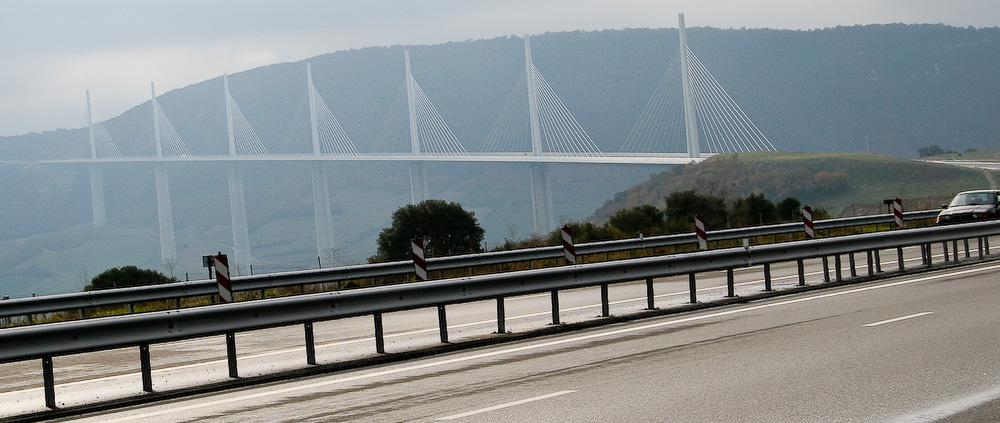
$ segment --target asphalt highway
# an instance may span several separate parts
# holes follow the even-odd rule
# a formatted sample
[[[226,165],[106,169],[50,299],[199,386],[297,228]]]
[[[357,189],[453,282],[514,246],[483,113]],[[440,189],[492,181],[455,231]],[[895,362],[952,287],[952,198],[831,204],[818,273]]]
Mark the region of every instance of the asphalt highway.
[[[816,291],[692,313],[652,318],[387,365],[222,392],[88,417],[95,421],[423,421],[447,418],[468,421],[841,421],[876,420],[929,421],[985,404],[1000,392],[996,367],[996,313],[992,313],[996,267],[980,266]],[[57,358],[57,398],[67,406],[140,392],[135,350],[105,352],[97,361],[90,354]],[[223,341],[214,337],[154,347],[154,387],[159,390],[226,379]],[[240,335],[241,375],[260,374],[304,366],[300,329],[282,328]],[[370,317],[322,323],[316,327],[321,363],[373,354]],[[435,310],[386,314],[388,352],[420,348],[438,343]],[[4,411],[37,408],[40,375],[30,368],[12,372],[14,364],[0,367]],[[448,307],[451,339],[487,336],[497,330],[492,303]],[[508,329],[514,331],[551,323],[548,294],[507,300]],[[560,292],[562,322],[593,319],[600,311],[594,289]],[[645,306],[644,284],[612,287],[612,314],[633,312]],[[657,281],[658,308],[687,302],[686,279]],[[708,301],[723,294],[724,274],[701,277],[699,300]],[[760,268],[737,271],[740,295],[761,291]],[[794,285],[793,270],[773,269],[777,286]]]

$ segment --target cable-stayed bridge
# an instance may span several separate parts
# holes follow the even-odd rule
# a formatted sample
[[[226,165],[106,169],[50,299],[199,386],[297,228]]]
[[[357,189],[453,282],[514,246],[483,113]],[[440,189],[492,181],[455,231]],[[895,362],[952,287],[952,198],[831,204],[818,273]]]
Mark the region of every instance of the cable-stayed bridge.
[[[179,162],[222,162],[227,167],[233,227],[233,263],[248,264],[252,261],[242,173],[248,162],[278,161],[311,163],[318,253],[334,250],[329,184],[324,161],[380,161],[409,163],[412,203],[429,198],[425,165],[441,162],[529,163],[535,233],[545,233],[556,228],[547,166],[552,163],[650,164],[657,165],[686,164],[716,153],[774,150],[773,146],[718,83],[687,46],[683,19],[680,15],[680,48],[622,147],[616,152],[602,152],[532,63],[529,37],[524,38],[525,65],[481,151],[469,152],[456,137],[411,73],[409,51],[404,56],[406,73],[404,83],[369,152],[359,151],[313,84],[311,66],[306,66],[310,135],[309,140],[290,139],[280,152],[269,152],[231,95],[227,75],[223,78],[228,154],[193,155],[160,107],[152,83],[152,121],[155,155],[123,155],[103,124],[90,121],[90,99],[87,95],[90,144],[90,157],[41,161],[41,163],[89,163],[95,227],[106,225],[101,167],[115,163],[148,162],[154,164],[162,257],[165,262],[177,262],[167,164]]]

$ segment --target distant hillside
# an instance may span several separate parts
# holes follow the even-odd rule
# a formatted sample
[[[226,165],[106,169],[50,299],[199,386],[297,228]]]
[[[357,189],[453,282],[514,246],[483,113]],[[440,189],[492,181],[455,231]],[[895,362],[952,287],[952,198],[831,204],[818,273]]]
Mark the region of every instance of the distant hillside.
[[[594,213],[593,220],[603,221],[616,211],[644,204],[663,205],[664,199],[675,191],[692,190],[731,199],[759,192],[775,202],[787,197],[798,198],[802,203],[825,208],[834,216],[885,213],[882,199],[903,198],[905,210],[923,210],[935,208],[947,201],[958,191],[989,187],[990,182],[983,171],[973,169],[866,154],[808,153],[741,153],[714,156],[701,163],[679,167],[651,176],[649,180],[619,193]]]
[[[895,157],[915,157],[918,148],[934,144],[953,151],[1000,149],[1000,30],[926,25],[872,25],[807,31],[695,28],[688,30],[689,47],[779,151],[854,153],[870,152]],[[294,63],[281,63],[229,75],[232,96],[270,153],[307,152],[310,137],[304,62],[312,66],[315,87],[360,151],[369,152],[404,88],[403,50],[410,50],[413,76],[467,150],[479,151],[524,68],[523,39],[516,36],[425,46],[376,47],[333,52]],[[11,162],[88,157],[88,130],[65,129],[0,139],[0,215],[0,295],[63,292],[82,286],[83,275],[126,264],[160,268],[156,198],[152,168],[140,163],[101,165],[109,226],[93,229],[87,165],[24,165]],[[632,29],[585,32],[546,33],[532,37],[533,63],[598,146],[609,153],[619,150],[678,49],[678,32],[673,29]],[[273,162],[244,170],[253,261],[257,270],[290,262],[316,263],[311,180],[308,165]],[[929,170],[906,174],[883,168],[885,183],[859,182],[856,167],[872,156],[863,155],[853,162],[796,172],[799,177],[761,165],[756,179],[734,175],[717,189],[764,190],[769,196],[792,195],[839,213],[852,204],[875,204],[885,197],[949,196],[952,190],[985,184],[975,178],[936,189]],[[390,212],[409,201],[409,179],[406,165],[383,163],[332,163],[328,165],[337,245],[350,262],[361,262],[374,250],[376,234],[388,224]],[[454,201],[477,213],[492,243],[529,236],[533,228],[529,166],[444,163],[428,168],[431,197]],[[179,258],[178,273],[201,277],[200,256],[233,248],[226,170],[204,163],[170,163],[168,167]],[[221,76],[160,95],[158,103],[193,155],[228,152]],[[559,165],[551,169],[554,206],[559,220],[584,218],[608,198],[664,167]],[[149,101],[103,123],[125,156],[153,155],[154,143]],[[649,194],[629,201],[656,202],[669,188],[648,188]],[[749,168],[751,155],[740,154],[734,163]],[[702,166],[666,172],[682,176]],[[687,186],[698,188],[699,179],[692,177]],[[711,168],[722,156],[702,165]]]

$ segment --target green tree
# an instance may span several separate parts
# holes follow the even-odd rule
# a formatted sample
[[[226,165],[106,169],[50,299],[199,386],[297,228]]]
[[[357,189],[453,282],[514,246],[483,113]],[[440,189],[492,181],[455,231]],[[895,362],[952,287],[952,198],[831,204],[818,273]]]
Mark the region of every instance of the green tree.
[[[630,236],[609,225],[596,225],[588,221],[581,222],[575,221],[569,221],[564,225],[571,228],[573,237],[574,244],[593,241],[616,239],[621,239]],[[549,245],[561,245],[562,241],[562,229],[560,228],[549,233],[548,240]]]
[[[929,146],[918,148],[918,153],[920,157],[924,157],[940,155],[946,153],[939,145],[935,144]]]
[[[789,222],[797,221],[801,219],[801,203],[797,198],[788,197],[776,204],[776,209],[778,220]]]
[[[609,219],[608,224],[626,234],[633,236],[639,233],[648,234],[657,234],[662,233],[665,220],[664,212],[651,205],[644,205],[621,210],[612,215]]]
[[[457,203],[431,199],[423,201],[417,204],[404,206],[396,210],[392,215],[392,225],[382,230],[377,238],[378,250],[375,260],[402,260],[410,257],[410,243],[413,238],[424,237],[424,251],[426,257],[452,255],[482,251],[482,243],[485,231],[481,228],[473,212],[465,210]]]
[[[704,215],[708,228],[723,228],[728,226],[728,211],[724,199],[708,195],[699,194],[692,190],[675,192],[666,198],[666,207],[665,214],[667,221],[667,226],[670,232],[676,232],[693,231],[693,220],[695,215],[700,214]]]
[[[94,277],[89,284],[85,286],[84,290],[87,291],[149,285],[172,282],[176,282],[177,278],[169,277],[157,271],[149,269],[141,269],[133,265],[123,266],[109,269]]]
[[[734,201],[730,211],[730,216],[732,225],[737,226],[754,226],[767,224],[777,222],[777,214],[775,205],[769,200],[765,198],[763,194],[758,193],[756,194],[751,194],[744,198],[740,198]]]

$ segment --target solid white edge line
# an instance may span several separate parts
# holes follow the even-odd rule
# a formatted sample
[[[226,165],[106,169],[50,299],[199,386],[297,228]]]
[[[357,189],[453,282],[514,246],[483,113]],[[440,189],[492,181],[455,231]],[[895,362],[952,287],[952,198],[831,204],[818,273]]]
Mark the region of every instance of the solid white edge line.
[[[910,315],[881,321],[863,325],[863,327],[873,327],[882,325],[901,321],[914,318],[929,315],[934,313],[932,312],[923,312]]]
[[[547,399],[572,393],[579,392],[576,390],[567,390],[521,400],[484,408],[450,416],[434,419],[437,421],[442,421],[453,420],[479,414],[529,403]]]

